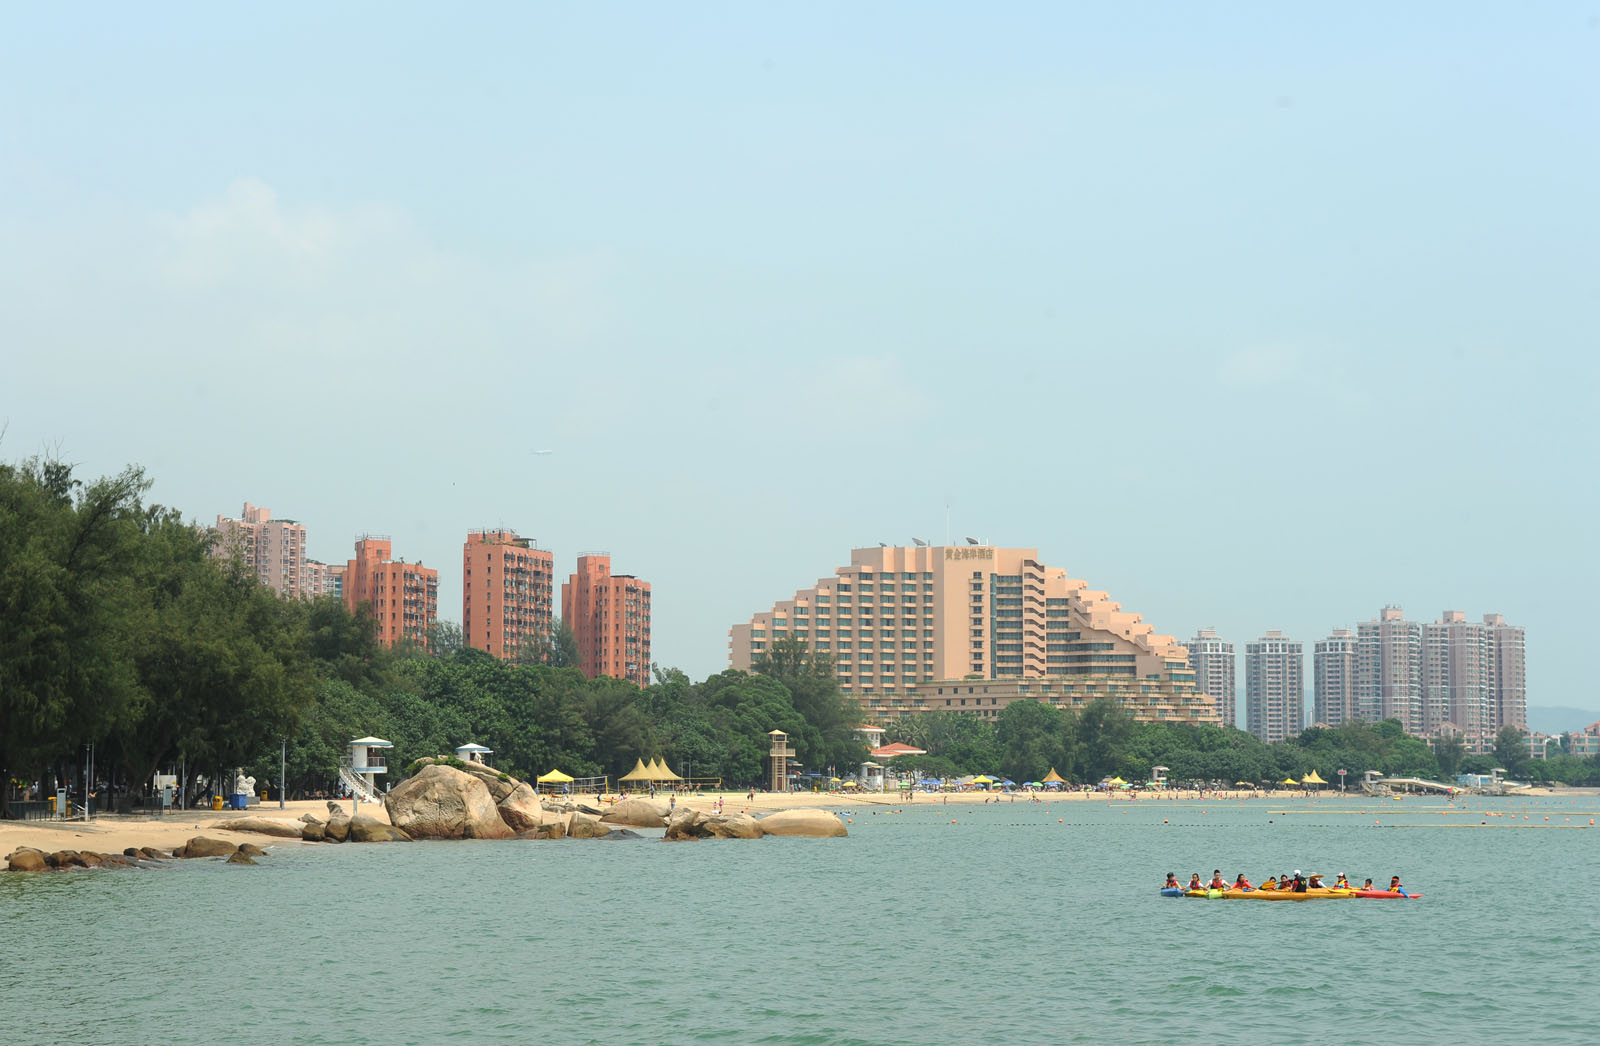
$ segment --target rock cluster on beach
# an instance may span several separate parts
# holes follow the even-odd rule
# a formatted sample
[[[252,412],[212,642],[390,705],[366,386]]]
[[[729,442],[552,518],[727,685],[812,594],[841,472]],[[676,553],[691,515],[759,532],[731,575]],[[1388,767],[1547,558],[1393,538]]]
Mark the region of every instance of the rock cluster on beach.
[[[150,847],[128,847],[120,854],[98,853],[86,851],[66,850],[47,852],[31,847],[20,847],[6,858],[9,871],[38,871],[83,868],[134,867],[143,864],[159,863],[168,859],[185,859],[221,857],[234,864],[256,864],[255,858],[265,856],[265,851],[251,843],[235,844],[227,841],[204,836],[195,836],[168,854]]]
[[[746,813],[709,813],[650,798],[620,800],[604,811],[585,803],[542,798],[531,785],[483,764],[427,759],[418,773],[398,785],[384,797],[389,823],[329,801],[327,820],[307,813],[296,822],[253,815],[216,822],[208,827],[311,842],[404,842],[419,839],[639,839],[633,828],[664,829],[668,842],[720,838],[757,839],[765,836],[842,837],[848,833],[837,815],[821,809],[783,810],[758,819]],[[50,853],[23,846],[6,858],[10,871],[38,871],[82,867],[131,866],[169,856],[146,846],[115,855],[65,850]],[[265,853],[258,846],[197,835],[171,852],[173,858],[225,858],[229,863],[250,864]]]

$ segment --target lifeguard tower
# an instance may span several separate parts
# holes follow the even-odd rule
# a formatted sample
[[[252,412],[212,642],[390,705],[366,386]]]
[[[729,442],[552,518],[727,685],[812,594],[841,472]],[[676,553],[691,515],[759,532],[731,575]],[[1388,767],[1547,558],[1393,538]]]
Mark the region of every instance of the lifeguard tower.
[[[774,730],[769,732],[771,743],[769,754],[771,765],[770,790],[774,792],[787,792],[788,760],[796,755],[795,750],[789,746],[786,732]]]
[[[492,754],[493,750],[475,743],[468,743],[454,749],[457,758],[464,762],[471,762],[485,765],[487,755]]]
[[[358,800],[376,803],[383,800],[376,786],[376,776],[386,773],[386,757],[382,752],[393,747],[392,742],[371,736],[350,741],[348,755],[341,761],[340,778]]]

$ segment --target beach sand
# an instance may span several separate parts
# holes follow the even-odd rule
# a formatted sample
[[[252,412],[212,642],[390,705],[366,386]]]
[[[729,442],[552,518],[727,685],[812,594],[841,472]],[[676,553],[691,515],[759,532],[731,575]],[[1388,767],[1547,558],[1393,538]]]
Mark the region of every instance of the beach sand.
[[[326,800],[289,801],[283,810],[271,802],[249,808],[247,812],[183,811],[160,817],[107,815],[90,822],[0,821],[0,860],[21,846],[49,852],[66,849],[119,854],[126,848],[147,846],[168,851],[199,834],[265,846],[303,846],[299,840],[226,829],[227,822],[245,815],[296,821],[308,811],[325,820],[328,814]],[[939,806],[958,808],[1029,802],[1028,795],[974,792],[907,796],[896,793],[801,792],[785,793],[756,792],[753,801],[746,790],[676,796],[678,805],[709,812],[720,795],[725,813],[748,812],[757,815],[789,809],[913,808]],[[1253,802],[1307,801],[1306,792],[1281,790],[1269,792],[1230,791],[1201,793],[1180,790],[1157,792],[1040,792],[1037,797],[1046,804],[1083,802],[1152,804],[1176,801]],[[1365,805],[1385,801],[1357,792],[1326,791],[1312,794],[1315,800]],[[1600,789],[1521,789],[1515,794],[1535,797],[1597,795]],[[387,823],[387,813],[381,804],[363,803],[359,811]],[[595,796],[585,795],[565,797],[593,804]],[[665,801],[674,794],[662,790],[655,798]],[[601,805],[602,810],[617,796],[610,794]],[[634,792],[630,797],[648,797],[648,792]],[[348,799],[339,805],[348,812]]]

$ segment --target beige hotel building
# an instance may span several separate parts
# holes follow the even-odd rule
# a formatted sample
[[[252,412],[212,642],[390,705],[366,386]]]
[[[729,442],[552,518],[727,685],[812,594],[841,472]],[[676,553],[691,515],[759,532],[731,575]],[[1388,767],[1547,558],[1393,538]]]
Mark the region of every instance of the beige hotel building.
[[[1063,707],[1077,707],[1104,696],[1142,720],[1219,723],[1216,702],[1197,690],[1185,648],[1082,581],[1041,563],[1036,550],[969,544],[960,546],[875,547],[852,550],[849,565],[729,630],[731,667],[750,670],[772,642],[792,635],[834,660],[841,690],[878,718],[893,718],[931,710],[969,712],[991,718],[1013,700],[1036,699]]]

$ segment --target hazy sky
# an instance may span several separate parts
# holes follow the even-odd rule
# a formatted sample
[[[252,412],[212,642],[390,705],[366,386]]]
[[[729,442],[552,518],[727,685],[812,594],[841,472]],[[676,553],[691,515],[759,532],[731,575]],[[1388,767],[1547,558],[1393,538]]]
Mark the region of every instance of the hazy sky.
[[[308,524],[313,557],[343,561],[360,531],[392,534],[397,554],[441,568],[441,617],[460,620],[460,548],[466,529],[506,524],[553,550],[563,577],[580,551],[601,550],[654,585],[654,657],[698,677],[726,666],[728,626],[832,571],[854,546],[944,537],[948,503],[953,536],[1031,547],[1182,640],[1209,624],[1240,645],[1276,626],[1310,644],[1395,602],[1416,619],[1497,610],[1528,629],[1530,704],[1600,708],[1592,671],[1600,309],[1600,4],[934,4],[686,5],[11,5],[0,50],[0,458],[54,451],[92,475],[140,462],[157,481],[152,496],[206,522],[251,501]]]

